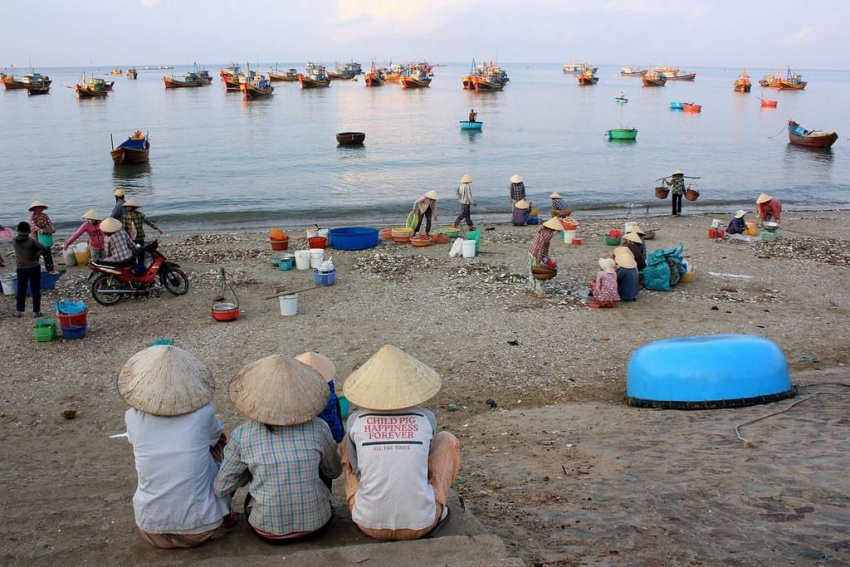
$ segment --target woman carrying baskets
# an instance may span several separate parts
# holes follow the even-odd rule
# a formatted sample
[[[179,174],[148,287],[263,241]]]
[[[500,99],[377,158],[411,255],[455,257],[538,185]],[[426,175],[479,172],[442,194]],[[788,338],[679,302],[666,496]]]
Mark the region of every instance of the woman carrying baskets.
[[[685,190],[684,174],[681,170],[677,170],[671,177],[670,179],[665,178],[661,181],[672,188],[672,196],[671,200],[672,206],[672,216],[680,216],[682,209],[682,201]]]
[[[531,291],[537,299],[545,299],[551,297],[543,291],[543,280],[552,278],[556,274],[554,262],[549,257],[549,246],[556,231],[563,230],[563,226],[557,217],[552,217],[538,228],[528,253],[529,282]]]

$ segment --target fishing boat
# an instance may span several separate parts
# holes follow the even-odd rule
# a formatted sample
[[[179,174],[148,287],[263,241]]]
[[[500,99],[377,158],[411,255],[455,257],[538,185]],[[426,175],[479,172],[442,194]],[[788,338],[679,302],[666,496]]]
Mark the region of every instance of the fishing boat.
[[[761,103],[761,107],[764,108],[776,108],[778,103],[777,102],[777,101],[767,99],[760,97]]]
[[[423,69],[409,70],[407,74],[403,74],[400,79],[401,84],[403,89],[416,89],[429,87],[432,80],[432,77]]]
[[[387,71],[383,74],[384,82],[400,82],[400,77],[405,71],[405,66],[401,64],[395,63],[397,64],[391,64]]]
[[[696,73],[692,73],[684,72],[677,68],[672,68],[667,67],[663,68],[658,68],[659,72],[660,72],[665,76],[667,80],[674,81],[694,81],[696,77]]]
[[[132,67],[127,70],[125,75],[127,79],[133,80],[137,80],[137,76],[138,74],[137,70],[133,67]]]
[[[462,130],[467,130],[478,131],[482,130],[483,122],[477,121],[472,121],[467,120],[463,121],[459,121],[461,131]]]
[[[683,102],[677,102],[675,101],[670,103],[670,109],[673,110],[683,110],[684,108],[685,103]]]
[[[208,83],[200,78],[195,72],[188,71],[182,75],[184,76],[182,80],[176,79],[173,76],[169,77],[163,77],[163,81],[166,89],[189,88],[197,88],[208,85]]]
[[[328,71],[328,75],[331,80],[351,80],[362,73],[362,66],[358,63],[350,62],[343,65],[336,65],[332,71]]]
[[[272,95],[274,88],[268,79],[260,75],[259,78],[249,81],[245,78],[243,78],[243,82],[240,83],[240,88],[246,101],[255,98],[264,98]]]
[[[371,66],[369,72],[365,74],[364,81],[366,87],[374,87],[383,86],[384,80],[381,71],[376,69],[374,60],[372,60]]]
[[[91,80],[87,81],[85,72],[83,71],[82,82],[77,84],[73,87],[80,99],[89,98],[101,98],[105,97],[109,94],[110,90],[107,86],[107,82],[102,79],[92,76]]]
[[[683,103],[683,111],[689,113],[700,113],[702,106],[697,104],[693,102]]]
[[[324,66],[317,65],[311,62],[308,62],[305,67],[305,73],[297,75],[302,88],[302,89],[317,88],[325,88],[329,86],[331,81]]]
[[[10,75],[3,74],[1,79],[6,90],[23,90],[27,88],[22,80],[15,79],[14,72],[14,67],[12,67],[12,71]]]
[[[759,86],[766,88],[779,88],[782,79],[782,75],[781,70],[774,74],[769,74],[764,76],[759,82]]]
[[[628,103],[628,99],[624,97],[617,97],[613,100],[618,103],[621,104]]]
[[[622,129],[612,129],[607,131],[607,136],[609,140],[636,140],[636,138],[638,131],[636,128],[632,128],[626,129],[620,128]]]
[[[476,64],[474,58],[469,74],[461,78],[462,83],[464,90],[489,91],[497,91],[502,90],[510,80],[503,68],[495,64],[492,60],[488,63],[484,63]]]
[[[49,92],[52,81],[48,76],[37,73],[31,69],[30,73],[23,76],[19,82],[27,91],[29,95],[33,95],[48,94]]]
[[[211,84],[213,79],[210,74],[208,70],[204,69],[197,69],[197,68],[193,71],[198,78],[208,85]]]
[[[747,68],[745,67],[742,73],[738,77],[735,82],[732,89],[736,92],[749,93],[751,90],[752,83],[749,77]]]
[[[797,145],[816,148],[828,148],[832,146],[838,138],[837,132],[825,132],[818,130],[807,130],[794,121],[789,119],[788,124],[788,130],[790,142]]]
[[[569,74],[574,75],[583,73],[589,70],[593,73],[595,73],[598,71],[598,67],[592,67],[587,64],[588,63],[572,61],[568,63],[563,65],[562,70],[563,74]]]
[[[662,72],[655,70],[649,70],[642,78],[643,85],[647,87],[662,87],[666,85],[667,77]]]
[[[115,68],[117,69],[114,69],[108,73],[111,76],[120,76],[123,74],[123,70],[119,68]]]
[[[779,90],[803,90],[807,86],[807,82],[802,80],[802,75],[788,68],[786,76],[784,78],[780,78],[779,85]]]
[[[241,67],[236,62],[225,68],[219,70],[219,75],[226,88],[226,91],[234,92],[240,90],[239,83],[240,85],[240,79],[243,74]]]
[[[343,132],[336,134],[336,139],[339,145],[343,145],[352,146],[361,145],[364,143],[366,135],[365,132]]]
[[[298,70],[291,68],[281,72],[276,65],[273,71],[270,69],[267,73],[269,80],[273,82],[298,82]]]
[[[111,156],[116,166],[131,164],[141,164],[149,162],[149,158],[150,146],[147,135],[143,134],[139,129],[134,134],[116,148],[111,151]]]
[[[578,85],[583,86],[594,85],[598,83],[599,79],[593,72],[588,70],[584,72],[577,75]]]
[[[620,72],[621,76],[628,77],[642,77],[647,73],[647,69],[642,69],[638,67],[627,66],[621,68]]]

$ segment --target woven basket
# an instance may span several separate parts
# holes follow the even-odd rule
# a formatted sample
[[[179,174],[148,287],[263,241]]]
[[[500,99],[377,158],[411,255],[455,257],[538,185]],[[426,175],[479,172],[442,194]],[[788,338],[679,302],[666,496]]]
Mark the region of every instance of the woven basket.
[[[558,209],[553,209],[555,208],[551,209],[551,216],[562,218],[560,217],[567,217],[571,216],[573,210],[569,209],[564,210]]]
[[[554,278],[557,274],[557,269],[544,266],[532,266],[531,271],[532,277],[538,280],[546,280]]]
[[[654,191],[655,191],[655,196],[660,199],[666,199],[669,193],[669,189],[664,187],[656,187]]]
[[[699,197],[700,193],[696,190],[690,188],[686,190],[685,194],[685,198],[690,201],[696,201]]]
[[[413,228],[399,227],[395,227],[391,229],[391,234],[393,238],[398,237],[405,237],[409,238],[413,236],[414,232]]]
[[[432,243],[432,239],[426,236],[422,237],[418,236],[410,239],[411,244],[416,247],[421,247],[430,246]]]

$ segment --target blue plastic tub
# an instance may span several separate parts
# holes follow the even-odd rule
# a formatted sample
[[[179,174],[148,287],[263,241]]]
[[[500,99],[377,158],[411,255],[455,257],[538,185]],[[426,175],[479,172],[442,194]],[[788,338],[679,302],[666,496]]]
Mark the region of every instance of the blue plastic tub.
[[[66,273],[66,270],[62,270],[55,274],[50,274],[47,272],[42,271],[39,289],[43,291],[46,290],[51,290],[55,289],[56,284],[59,278]],[[16,277],[11,283],[16,295],[17,293],[17,287],[18,281]],[[27,286],[27,297],[31,297],[31,290],[29,286]]]
[[[317,285],[324,286],[330,286],[336,284],[336,270],[330,271],[332,272],[321,273],[314,269],[313,272],[313,277],[314,281]]]
[[[83,326],[69,327],[61,326],[62,335],[65,339],[72,340],[80,339],[86,336],[87,329],[87,325],[81,325]]]
[[[288,258],[283,258],[279,260],[278,264],[279,270],[284,271],[290,271],[293,267],[293,257],[286,257]]]
[[[652,342],[635,351],[628,364],[626,401],[629,405],[670,409],[701,409],[739,407],[781,400],[796,395],[797,389],[792,385],[784,352],[774,343],[762,337],[749,335],[715,335],[711,336],[678,338]]]
[[[333,249],[344,250],[360,250],[372,248],[378,246],[379,230],[375,228],[361,227],[347,227],[345,228],[334,228],[329,231],[331,246]]]
[[[683,110],[684,108],[684,103],[682,102],[671,102],[670,105],[670,109],[673,110]]]

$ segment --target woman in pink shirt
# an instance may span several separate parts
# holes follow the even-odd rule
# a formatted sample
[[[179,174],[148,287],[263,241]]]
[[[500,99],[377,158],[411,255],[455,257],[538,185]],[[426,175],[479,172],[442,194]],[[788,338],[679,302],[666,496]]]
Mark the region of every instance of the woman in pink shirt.
[[[96,261],[102,259],[104,250],[105,240],[104,233],[100,230],[99,225],[103,218],[95,209],[91,209],[82,216],[85,221],[66,241],[63,249],[67,249],[84,233],[88,235],[88,245],[91,252],[91,260]]]
[[[589,308],[613,308],[620,299],[618,291],[618,285],[616,273],[616,264],[614,260],[610,258],[600,258],[598,262],[600,269],[595,280],[591,282],[590,287],[595,301],[587,304]]]

